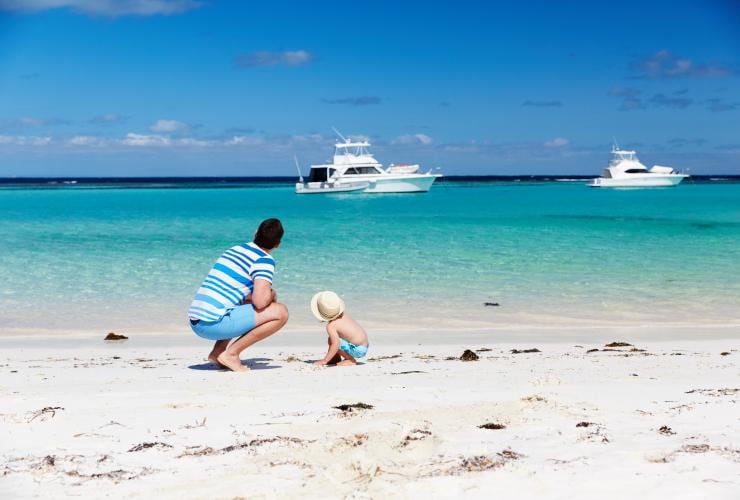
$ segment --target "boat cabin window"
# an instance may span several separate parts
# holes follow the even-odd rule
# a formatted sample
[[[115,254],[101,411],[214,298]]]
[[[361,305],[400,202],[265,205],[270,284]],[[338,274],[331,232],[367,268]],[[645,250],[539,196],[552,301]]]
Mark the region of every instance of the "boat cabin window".
[[[645,169],[635,168],[631,168],[633,169],[629,169],[625,170],[625,173],[633,173],[631,174],[638,173],[644,173],[648,171]]]
[[[336,170],[331,168],[327,169],[328,168],[312,168],[310,172],[309,182],[327,182],[328,178],[332,176]]]
[[[375,167],[364,166],[362,167],[351,167],[346,169],[344,173],[346,175],[372,174],[379,174]]]

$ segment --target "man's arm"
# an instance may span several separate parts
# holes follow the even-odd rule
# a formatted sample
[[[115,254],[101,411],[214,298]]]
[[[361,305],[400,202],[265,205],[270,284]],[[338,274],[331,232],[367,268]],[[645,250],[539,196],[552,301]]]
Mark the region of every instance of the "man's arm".
[[[257,278],[254,282],[254,287],[251,296],[251,302],[256,310],[260,310],[264,309],[277,299],[276,295],[270,282],[266,280]]]
[[[327,332],[329,336],[329,345],[327,353],[325,357],[321,360],[315,362],[315,364],[320,365],[327,365],[336,355],[339,350],[340,343],[337,329],[331,322],[327,326]]]

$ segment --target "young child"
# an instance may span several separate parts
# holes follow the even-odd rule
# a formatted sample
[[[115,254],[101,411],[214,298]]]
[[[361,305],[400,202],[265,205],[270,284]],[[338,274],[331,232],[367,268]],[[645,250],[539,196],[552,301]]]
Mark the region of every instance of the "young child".
[[[329,291],[323,291],[314,295],[311,301],[311,311],[319,321],[327,322],[326,328],[328,335],[328,350],[324,358],[314,363],[322,366],[335,363],[339,366],[356,365],[356,359],[364,357],[367,353],[369,345],[366,332],[345,310],[345,305],[343,301],[336,293]]]

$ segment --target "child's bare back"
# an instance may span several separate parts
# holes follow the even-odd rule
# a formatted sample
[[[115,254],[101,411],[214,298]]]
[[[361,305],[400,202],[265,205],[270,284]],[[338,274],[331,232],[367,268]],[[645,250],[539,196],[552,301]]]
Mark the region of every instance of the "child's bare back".
[[[327,324],[327,330],[331,327],[336,329],[339,337],[355,345],[363,345],[367,346],[368,342],[367,332],[347,313],[344,313],[343,315]]]

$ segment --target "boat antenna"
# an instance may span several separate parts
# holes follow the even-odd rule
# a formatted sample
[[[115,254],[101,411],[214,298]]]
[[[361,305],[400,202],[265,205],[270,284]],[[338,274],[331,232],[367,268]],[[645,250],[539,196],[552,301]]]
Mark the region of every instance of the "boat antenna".
[[[296,155],[294,155],[294,159],[295,165],[297,169],[299,176],[299,182],[302,183],[304,182],[301,172]]]
[[[346,138],[334,127],[332,127],[332,130],[338,135],[341,140],[345,142],[349,142],[347,138]]]
[[[619,150],[619,146],[617,141],[615,137],[613,135],[613,147],[615,150]]]

